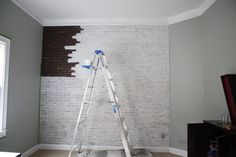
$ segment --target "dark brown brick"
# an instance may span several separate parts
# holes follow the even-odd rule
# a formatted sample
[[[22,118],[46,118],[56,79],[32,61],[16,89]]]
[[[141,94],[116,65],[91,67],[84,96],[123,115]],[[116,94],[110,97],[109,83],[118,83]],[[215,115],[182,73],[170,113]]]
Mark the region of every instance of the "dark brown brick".
[[[71,53],[71,51],[67,50],[64,49],[64,46],[69,45],[73,45],[79,42],[71,37],[75,35],[83,30],[80,26],[54,26],[52,27],[44,27],[43,38],[43,46],[42,59],[41,72],[41,76],[63,76],[72,77],[71,74],[72,70],[70,69],[77,63],[69,63],[67,62],[68,58],[68,53]]]

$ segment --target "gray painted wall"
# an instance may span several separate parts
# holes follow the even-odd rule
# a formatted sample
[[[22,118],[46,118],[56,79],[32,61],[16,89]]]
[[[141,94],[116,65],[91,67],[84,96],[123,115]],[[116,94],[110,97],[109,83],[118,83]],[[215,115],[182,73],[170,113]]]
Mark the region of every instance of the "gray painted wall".
[[[204,106],[203,103],[203,72],[202,49],[202,34],[200,25],[201,23],[201,18],[197,18],[184,22],[178,23],[169,27],[170,37],[170,65],[171,73],[170,71],[171,91],[171,115],[170,138],[170,142],[171,146],[177,147],[182,149],[186,149],[187,139],[187,123],[192,122],[201,122],[203,115]]]
[[[186,149],[187,131],[187,123],[194,122],[200,122],[204,119],[220,119],[220,114],[228,114],[225,98],[220,79],[220,75],[228,73],[236,73],[236,64],[235,60],[236,56],[236,29],[236,2],[232,0],[218,0],[203,16],[183,22],[172,25],[169,27],[170,37],[170,52],[171,74],[171,117],[170,140],[170,145],[177,148]]]
[[[7,129],[8,127],[7,137],[0,139],[0,151],[16,151],[23,152],[30,148],[34,146],[38,143],[39,98],[40,69],[41,54],[42,40],[42,26],[30,17],[17,7],[9,0],[0,0],[0,33],[11,38],[10,64],[9,77],[8,111],[7,122]]]
[[[204,48],[203,58],[204,68],[204,96],[205,110],[206,112],[204,118],[207,119],[220,119],[221,114],[228,114],[228,110],[220,78],[221,75],[229,73],[236,73],[236,0],[218,0],[202,17],[203,44]]]

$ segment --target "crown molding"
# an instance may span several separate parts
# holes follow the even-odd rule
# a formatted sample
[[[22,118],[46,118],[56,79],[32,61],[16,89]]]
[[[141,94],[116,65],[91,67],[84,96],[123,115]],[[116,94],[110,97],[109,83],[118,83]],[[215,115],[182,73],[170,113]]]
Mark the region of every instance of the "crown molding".
[[[177,23],[191,19],[202,15],[201,9],[198,8],[198,9],[193,10],[189,11],[173,16],[169,18],[168,19],[168,23],[169,25]]]
[[[200,6],[201,7],[196,8],[196,9],[181,13],[182,14],[175,15],[169,18],[168,19],[168,23],[169,25],[184,21],[190,19],[203,15],[205,11],[206,12],[216,1],[217,0],[207,0],[203,2]]]
[[[22,2],[21,4],[18,0],[10,0],[15,4],[22,10],[27,14],[34,19],[39,23],[42,25],[42,21],[39,19],[41,18],[39,18],[33,14],[27,9],[26,8],[23,4],[22,6]]]
[[[217,1],[215,0],[207,0],[204,2],[203,3],[200,7],[202,12],[203,15],[204,13],[205,12]]]
[[[198,8],[185,12],[173,16],[166,19],[148,18],[133,19],[129,18],[110,18],[106,19],[102,18],[94,18],[74,19],[41,19],[32,13],[23,5],[17,0],[10,0],[14,3],[21,9],[38,22],[42,25],[45,26],[63,26],[84,25],[169,25],[173,24],[187,20],[203,15],[205,11],[213,5],[216,1],[217,0],[207,0],[202,3]]]
[[[125,18],[107,18],[109,19],[101,18],[86,18],[82,19],[46,19],[42,21],[42,24],[45,26],[64,26],[83,25],[168,25],[168,23],[167,19],[146,18],[135,19]]]

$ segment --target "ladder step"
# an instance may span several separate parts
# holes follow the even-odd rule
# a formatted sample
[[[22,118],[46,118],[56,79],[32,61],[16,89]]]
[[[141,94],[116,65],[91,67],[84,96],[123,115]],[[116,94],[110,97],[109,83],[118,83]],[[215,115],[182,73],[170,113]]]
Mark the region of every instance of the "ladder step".
[[[127,130],[128,130],[128,129],[126,125],[124,120],[122,124],[124,129]]]
[[[125,118],[121,116],[120,118],[122,123],[125,121]]]
[[[79,125],[87,122],[87,119],[84,119],[80,121],[79,124]]]
[[[133,145],[129,142],[128,141],[128,145],[130,152],[133,152]]]
[[[129,132],[126,130],[124,130],[124,133],[127,139],[128,139]]]
[[[116,104],[112,105],[113,111],[115,113],[118,113],[119,112],[120,105],[114,105]],[[117,111],[118,111],[118,112],[117,112]]]
[[[114,108],[118,110],[119,110],[120,106],[121,105],[114,105],[116,104],[112,105],[112,108]]]
[[[94,88],[94,86],[88,86],[88,88]]]
[[[133,146],[129,137],[128,135],[127,140],[128,146],[130,150],[130,152],[133,152]]]

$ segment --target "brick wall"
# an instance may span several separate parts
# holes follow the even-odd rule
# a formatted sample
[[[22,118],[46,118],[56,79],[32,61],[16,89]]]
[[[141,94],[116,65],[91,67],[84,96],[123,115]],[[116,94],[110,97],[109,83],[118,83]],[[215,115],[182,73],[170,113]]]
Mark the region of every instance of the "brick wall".
[[[42,61],[41,72],[41,76],[71,76],[71,67],[75,65],[76,64],[68,64],[67,59],[68,61],[68,55],[71,51],[67,50],[67,52],[64,48],[65,45],[70,45],[79,42],[74,39],[70,38],[74,35],[81,32],[81,27],[79,26],[59,27],[60,26],[56,27],[44,27],[43,34],[43,46]]]
[[[82,42],[74,46],[75,51],[65,54],[70,56],[69,61],[81,62],[85,59],[91,59],[95,49],[102,49],[106,54],[111,73],[112,74],[122,110],[126,119],[126,122],[129,128],[131,139],[135,147],[146,147],[169,146],[169,129],[170,113],[169,90],[169,59],[168,30],[167,26],[83,26],[84,30],[72,37]],[[40,143],[49,144],[70,144],[75,125],[83,95],[88,74],[85,70],[76,65],[75,71],[78,78],[70,77],[42,77],[41,84],[40,125]],[[94,146],[122,146],[117,126],[109,101],[104,81],[99,70],[95,89],[93,103],[90,110],[88,122],[86,127],[87,131],[85,143]],[[65,43],[65,45],[73,46],[74,45]]]

